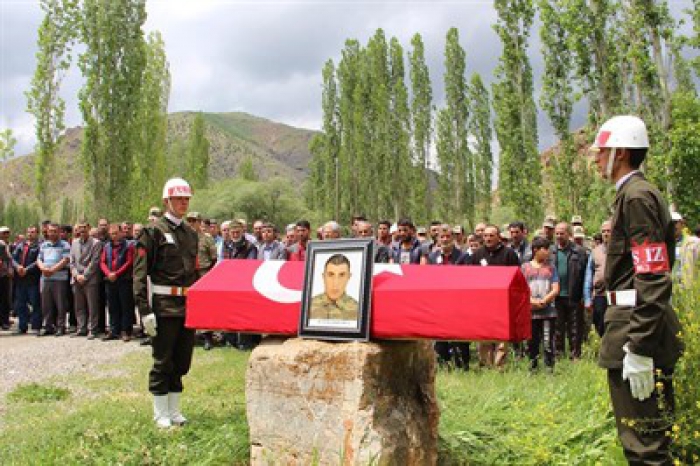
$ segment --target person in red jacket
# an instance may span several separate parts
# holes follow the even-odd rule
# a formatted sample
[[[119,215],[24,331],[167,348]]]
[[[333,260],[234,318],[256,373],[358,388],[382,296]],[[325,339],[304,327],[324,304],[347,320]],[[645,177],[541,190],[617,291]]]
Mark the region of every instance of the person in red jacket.
[[[126,342],[130,341],[133,327],[134,304],[133,289],[134,244],[124,239],[124,233],[117,223],[109,226],[110,241],[106,243],[102,251],[100,262],[100,267],[105,277],[105,285],[110,321],[110,331],[103,337],[103,341],[121,339]]]

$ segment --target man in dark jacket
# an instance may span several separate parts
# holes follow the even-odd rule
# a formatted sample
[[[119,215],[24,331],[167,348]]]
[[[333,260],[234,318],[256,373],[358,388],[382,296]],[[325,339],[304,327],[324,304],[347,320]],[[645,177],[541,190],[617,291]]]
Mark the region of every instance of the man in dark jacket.
[[[374,244],[375,252],[374,263],[388,263],[390,258],[390,252],[389,248],[382,244],[382,243],[375,239]],[[372,239],[374,235],[372,225],[370,222],[362,220],[356,223],[356,234],[358,238]]]
[[[401,264],[419,264],[421,257],[421,243],[415,236],[415,228],[410,219],[400,219],[397,226],[398,239],[397,243],[392,247],[391,256],[391,262]]]
[[[101,254],[100,267],[105,277],[104,284],[105,284],[110,320],[110,332],[102,339],[106,341],[122,338],[126,342],[130,341],[132,335],[134,307],[133,280],[134,244],[128,241],[122,228],[117,223],[109,226],[110,242],[106,243]]]
[[[551,259],[553,264],[557,269],[560,282],[560,292],[555,301],[557,313],[555,336],[557,355],[564,355],[566,339],[569,343],[569,351],[571,359],[580,359],[584,327],[583,310],[581,306],[587,259],[585,250],[571,241],[571,228],[566,222],[559,222],[555,228],[555,238],[556,242],[551,249]]]
[[[3,330],[10,330],[10,312],[12,305],[11,298],[12,300],[13,278],[14,270],[12,266],[11,246],[10,237],[10,229],[5,226],[0,227],[0,324]]]
[[[33,330],[39,333],[42,323],[42,317],[39,286],[41,273],[36,264],[40,246],[38,240],[38,230],[36,226],[29,226],[27,230],[26,239],[17,245],[13,254],[13,264],[15,271],[15,280],[16,284],[14,308],[18,315],[19,323],[17,333],[22,334],[26,333],[30,323]],[[28,305],[31,305],[31,317],[29,312]]]
[[[459,263],[475,266],[520,266],[518,257],[515,251],[509,247],[503,245],[500,239],[500,232],[498,227],[494,225],[487,225],[484,229],[483,235],[484,245],[475,251],[470,255],[465,254],[459,261]],[[478,346],[479,350],[479,357],[480,365],[485,366],[494,366],[501,368],[505,365],[508,348],[506,342],[480,342]]]
[[[439,226],[436,246],[427,257],[427,264],[432,265],[455,265],[459,264],[462,254],[455,243],[453,231],[447,223]],[[453,359],[456,367],[467,371],[469,368],[470,350],[470,346],[469,342],[457,341],[435,341],[435,350],[438,355],[438,360],[441,365],[447,365],[448,369]]]

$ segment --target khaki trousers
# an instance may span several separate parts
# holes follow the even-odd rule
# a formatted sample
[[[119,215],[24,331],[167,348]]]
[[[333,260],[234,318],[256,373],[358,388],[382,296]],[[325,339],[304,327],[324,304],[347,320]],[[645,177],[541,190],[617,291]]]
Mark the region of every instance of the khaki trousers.
[[[660,394],[656,387],[650,398],[640,401],[632,397],[629,382],[622,379],[622,371],[618,369],[608,369],[608,383],[619,436],[627,460],[630,465],[669,465],[673,464],[670,452],[671,438],[669,434],[673,423],[674,397],[671,371],[663,371],[663,376],[654,378],[656,383],[661,382],[663,387]]]
[[[507,360],[508,346],[508,342],[480,342],[478,345],[479,362],[481,366],[487,366],[489,367],[494,366],[499,368],[504,366]]]

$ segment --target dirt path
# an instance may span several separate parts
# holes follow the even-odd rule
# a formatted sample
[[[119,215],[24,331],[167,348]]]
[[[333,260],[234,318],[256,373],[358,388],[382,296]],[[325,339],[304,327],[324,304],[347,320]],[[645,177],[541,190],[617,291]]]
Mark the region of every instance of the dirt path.
[[[84,337],[72,338],[67,336],[59,337],[50,336],[40,337],[33,335],[16,336],[3,330],[0,334],[0,417],[6,404],[5,395],[19,385],[35,382],[39,383],[55,376],[89,372],[100,365],[117,361],[127,354],[138,352],[150,355],[150,346],[140,346],[138,340],[127,343],[118,340],[114,341],[88,340]]]

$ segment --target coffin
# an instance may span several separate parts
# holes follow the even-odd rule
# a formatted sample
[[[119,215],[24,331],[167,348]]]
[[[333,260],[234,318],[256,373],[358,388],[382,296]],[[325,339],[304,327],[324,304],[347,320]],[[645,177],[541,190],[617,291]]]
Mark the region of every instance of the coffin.
[[[529,287],[518,267],[494,266],[433,266],[376,264],[374,270],[370,332],[373,338],[384,339],[481,340],[520,341],[530,338],[531,328],[530,318]],[[304,274],[304,262],[293,262],[246,260],[226,260],[221,262],[188,291],[186,325],[191,328],[270,334],[297,335]]]

